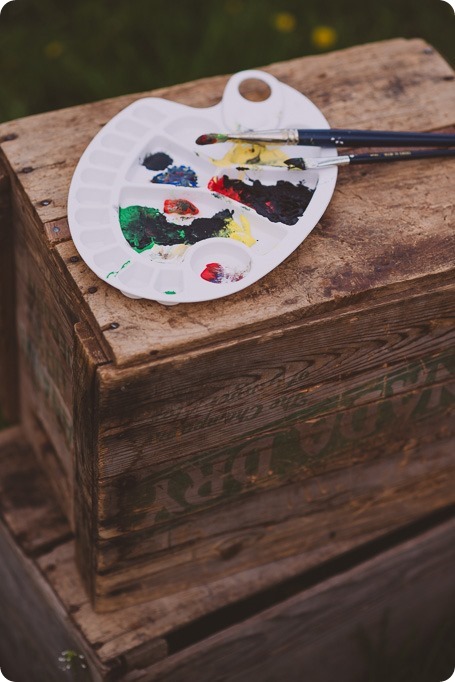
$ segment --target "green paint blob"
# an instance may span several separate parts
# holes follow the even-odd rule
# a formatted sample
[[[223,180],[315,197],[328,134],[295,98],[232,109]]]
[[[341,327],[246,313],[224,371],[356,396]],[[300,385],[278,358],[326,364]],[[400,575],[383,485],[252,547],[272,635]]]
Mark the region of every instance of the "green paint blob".
[[[164,293],[168,295],[174,295],[177,293],[174,291],[165,291]]]
[[[117,276],[119,272],[129,265],[131,262],[131,260],[127,260],[117,271],[112,271],[106,275],[106,279],[109,279],[110,276]]]
[[[133,249],[140,253],[145,250],[152,248],[155,242],[151,233],[147,227],[149,222],[153,221],[153,219],[161,215],[160,211],[157,209],[138,206],[132,206],[119,209],[119,220],[123,235]]]
[[[155,208],[139,206],[131,206],[119,209],[119,222],[124,237],[132,248],[140,254],[156,245],[171,246],[180,244],[191,245],[203,240],[213,237],[230,237],[229,227],[233,220],[233,211],[225,209],[208,218],[196,218],[184,225],[168,221],[163,213]]]

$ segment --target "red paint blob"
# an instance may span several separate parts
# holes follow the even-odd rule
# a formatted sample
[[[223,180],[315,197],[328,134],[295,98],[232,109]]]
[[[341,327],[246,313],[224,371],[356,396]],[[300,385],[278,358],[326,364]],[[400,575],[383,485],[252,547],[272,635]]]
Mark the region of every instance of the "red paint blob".
[[[240,193],[233,188],[226,186],[225,179],[228,176],[222,176],[221,178],[217,177],[212,177],[209,181],[207,186],[209,190],[213,191],[228,197],[239,202],[243,202]]]
[[[206,281],[213,283],[226,283],[239,281],[244,278],[244,273],[224,266],[215,262],[207,264],[200,276]]]
[[[185,199],[167,199],[164,203],[164,213],[168,214],[191,215],[195,215],[199,213],[199,209],[191,202]]]
[[[217,142],[217,135],[213,134],[203,134],[196,139],[196,144],[201,145],[205,145],[212,144],[216,142]]]
[[[223,272],[223,266],[218,263],[215,262],[207,264],[204,270],[201,274],[201,276],[204,280],[215,283],[219,282]]]

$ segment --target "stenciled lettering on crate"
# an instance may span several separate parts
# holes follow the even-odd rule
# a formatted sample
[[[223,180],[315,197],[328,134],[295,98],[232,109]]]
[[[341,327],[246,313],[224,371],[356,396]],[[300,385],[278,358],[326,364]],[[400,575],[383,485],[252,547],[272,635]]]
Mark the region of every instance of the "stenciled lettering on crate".
[[[426,431],[431,423],[434,429],[432,447],[424,453],[421,448],[423,429],[412,429],[418,440],[414,449],[400,441],[403,451],[370,450],[371,460],[354,463],[348,458],[340,467],[301,480],[297,477],[286,484],[245,495],[198,513],[187,513],[185,517],[157,525],[153,532],[146,528],[135,531],[127,526],[128,533],[118,537],[107,537],[99,541],[92,580],[93,600],[100,611],[115,609],[122,605],[135,603],[146,595],[150,597],[178,592],[190,584],[201,584],[251,568],[298,556],[301,569],[307,569],[379,535],[389,532],[430,512],[453,503],[453,460],[440,437],[444,429],[434,415],[425,425]]]
[[[213,506],[244,493],[250,493],[255,487],[275,485],[295,475],[309,477],[329,460],[348,452],[355,462],[354,453],[363,447],[374,447],[371,443],[379,441],[387,429],[394,429],[398,438],[401,431],[419,422],[445,414],[454,405],[455,385],[446,382],[453,376],[454,357],[450,352],[440,356],[410,363],[356,389],[341,392],[329,399],[305,408],[305,400],[297,397],[288,411],[292,416],[270,424],[266,433],[252,434],[235,446],[199,454],[183,461],[177,460],[170,466],[163,465],[161,473],[126,472],[119,478],[102,480],[100,490],[105,489],[101,502],[105,507],[100,510],[104,537],[108,528],[122,516],[122,525],[124,532],[129,524],[136,529],[141,523],[138,517],[144,515],[152,528],[177,516]],[[109,518],[114,509],[114,519]],[[130,510],[131,517],[124,516]]]
[[[395,395],[403,388],[407,389],[416,388],[430,382],[442,381],[450,376],[448,365],[452,356],[447,356],[434,361],[430,360],[426,363],[422,360],[407,367],[383,376],[379,379],[339,393],[315,404],[308,406],[309,401],[307,393],[298,391],[277,396],[269,404],[259,405],[255,404],[237,410],[229,408],[226,412],[212,416],[208,415],[201,417],[193,413],[189,416],[184,414],[181,433],[197,432],[205,428],[215,426],[220,423],[233,425],[243,423],[253,422],[264,412],[268,412],[275,418],[280,413],[283,418],[309,418],[312,414],[316,415],[336,409],[340,410],[347,409],[357,402],[368,402]],[[232,405],[246,394],[241,390],[237,393],[225,393],[217,399],[220,404]],[[286,383],[286,390],[294,386],[298,386],[301,376],[300,372]],[[171,413],[174,418],[182,417],[181,413]],[[270,379],[269,384],[275,384],[275,379]],[[253,398],[256,389],[250,389]],[[159,437],[152,433],[149,438]]]
[[[180,452],[189,454],[214,445],[220,447],[223,442],[230,443],[234,428],[237,437],[250,435],[284,420],[307,420],[332,411],[343,410],[432,383],[442,382],[450,376],[450,363],[454,362],[449,352],[425,358],[419,358],[386,370],[381,366],[340,381],[328,373],[329,380],[314,385],[315,378],[322,374],[299,367],[315,363],[313,357],[310,362],[288,363],[285,358],[280,360],[280,366],[262,371],[252,369],[249,390],[253,395],[245,399],[243,388],[233,390],[229,375],[212,395],[220,407],[213,406],[210,386],[198,391],[197,381],[191,395],[185,392],[175,400],[176,405],[167,406],[171,399],[144,399],[142,415],[132,424],[124,424],[122,412],[118,409],[114,417],[119,425],[110,426],[110,404],[122,399],[122,383],[117,381],[119,397],[109,392],[102,398],[106,405],[101,434],[100,447],[103,455],[100,459],[100,478],[132,472],[150,464],[157,466],[159,462],[177,458]],[[338,346],[334,344],[333,353],[337,356]],[[166,369],[158,378],[157,383],[165,376]],[[148,385],[153,383],[153,373]],[[119,456],[111,455],[118,450]],[[240,383],[245,379],[240,375]]]
[[[98,371],[98,393],[92,399],[99,408],[98,475],[102,479],[142,469],[148,466],[156,468],[162,462],[192,455],[203,449],[219,448],[232,442],[232,438],[246,438],[282,420],[310,419],[325,412],[343,409],[421,384],[426,371],[435,383],[444,379],[432,370],[432,357],[449,347],[455,337],[455,330],[450,322],[450,288],[443,286],[427,292],[418,286],[405,296],[370,307],[361,306],[355,314],[342,311],[336,314],[232,342],[224,343],[136,367],[122,368],[107,365]],[[427,370],[421,364],[422,358],[429,363]]]

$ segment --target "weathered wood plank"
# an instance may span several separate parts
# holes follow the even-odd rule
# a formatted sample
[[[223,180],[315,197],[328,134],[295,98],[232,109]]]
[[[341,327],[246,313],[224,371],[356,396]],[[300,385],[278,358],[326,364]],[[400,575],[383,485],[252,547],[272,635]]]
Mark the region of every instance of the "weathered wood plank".
[[[82,668],[79,679],[94,682],[101,682],[106,679],[92,662],[92,652],[85,642],[61,605],[58,598],[41,575],[35,564],[21,553],[0,519],[0,551],[2,558],[0,565],[0,591],[2,607],[0,613],[0,624],[2,635],[0,639],[0,665],[2,673],[9,679],[19,682],[59,682],[68,675],[62,671],[61,664],[58,659],[64,651],[75,650],[83,655],[85,663],[90,665],[91,676],[85,675]]]
[[[172,529],[188,516],[190,526],[186,538],[188,542],[195,531],[194,513],[219,507],[228,503],[238,504],[240,498],[265,490],[269,491],[293,481],[323,475],[394,453],[411,450],[419,443],[449,436],[452,430],[451,418],[454,408],[455,383],[429,384],[422,390],[409,391],[348,409],[326,413],[321,416],[285,422],[245,439],[233,439],[227,447],[200,452],[196,455],[151,467],[147,471],[127,474],[127,485],[123,477],[103,479],[99,485],[99,537],[105,540],[128,535],[131,557],[133,533],[147,529]],[[389,430],[393,431],[394,439],[390,438]]]
[[[55,503],[49,480],[37,470],[37,466],[30,454],[30,448],[18,426],[0,432],[0,509],[2,517],[8,525],[10,531],[25,553],[35,556],[50,550],[55,545],[68,540],[71,535],[68,523]]]
[[[273,424],[297,418],[315,417],[326,412],[345,409],[414,388],[450,375],[451,341],[455,332],[452,318],[451,289],[442,288],[434,291],[419,291],[385,305],[358,309],[346,314],[289,326],[279,330],[173,357],[169,360],[121,371],[110,365],[99,369],[100,433],[100,476],[104,478],[126,472],[130,474],[145,467],[212,447],[219,447],[232,441],[234,428],[236,438],[249,435]],[[437,356],[440,351],[446,355],[438,365]],[[109,455],[114,447],[117,453],[115,459]]]
[[[64,465],[49,436],[32,408],[33,402],[29,400],[24,400],[21,412],[21,427],[26,435],[28,444],[30,443],[38,463],[47,476],[54,495],[66,517],[74,528],[73,511],[74,513],[73,483]],[[34,388],[27,376],[23,373],[20,380],[21,396],[28,397],[34,395]]]
[[[98,502],[98,485],[97,487],[99,461],[96,450],[96,425],[98,418],[98,407],[94,398],[97,368],[108,360],[96,340],[90,327],[84,323],[77,323],[75,327],[75,338],[73,372],[74,380],[73,411],[75,430],[75,449],[76,455],[74,475],[75,524],[78,535],[78,549],[77,556],[82,573],[92,573],[95,569],[91,532]]]
[[[2,635],[0,643],[0,667],[6,675],[10,665],[15,674],[10,677],[17,682],[36,682],[62,680],[62,673],[59,667],[58,656],[65,649],[74,649],[82,653],[93,665],[93,681],[110,679],[110,669],[120,670],[123,664],[119,655],[126,656],[145,640],[145,628],[148,623],[148,611],[144,607],[143,630],[136,634],[141,619],[133,611],[98,621],[90,608],[75,567],[72,533],[53,496],[48,478],[40,469],[21,430],[17,427],[0,433],[0,540],[2,561],[0,568],[0,600],[2,604],[0,619]],[[155,660],[166,653],[159,639],[156,644],[150,641],[150,651],[145,651],[140,660]],[[39,563],[45,565],[48,576],[59,576],[54,581],[62,591],[52,589],[39,570]],[[85,604],[82,627],[74,621],[73,615]],[[77,593],[77,603],[67,604],[68,597],[72,598]],[[71,549],[69,563],[64,559],[67,548]],[[105,655],[96,652],[104,646],[108,650]],[[53,561],[56,554],[62,561]],[[119,635],[123,635],[123,640],[117,642]]]
[[[20,372],[21,420],[29,440],[43,466],[49,473],[54,483],[54,489],[72,522],[73,512],[73,378],[75,367],[73,350],[74,340],[74,325],[85,319],[83,311],[78,309],[64,273],[51,249],[44,248],[38,233],[34,230],[31,215],[32,207],[27,203],[14,206],[14,221],[16,240],[17,322]],[[48,443],[44,449],[41,433],[43,426],[47,434]],[[105,356],[100,349],[98,358],[100,363],[105,362]]]
[[[0,161],[0,238],[1,242],[0,261],[0,418],[11,424],[17,422],[19,410],[17,384],[18,386],[17,351],[17,344],[15,324],[15,286],[14,263],[14,242],[11,213],[10,184],[9,177],[2,163]]]
[[[287,557],[303,556],[305,570],[354,547],[369,539],[386,533],[439,508],[455,502],[452,481],[454,476],[453,443],[447,445],[442,441],[426,448],[412,446],[393,455],[347,466],[309,478],[298,477],[296,482],[268,490],[258,491],[212,508],[207,514],[193,515],[187,512],[180,522],[162,523],[141,532],[131,531],[119,539],[100,541],[93,549],[98,552],[98,574],[91,575],[97,610],[108,610],[137,602],[141,595],[152,597],[186,589],[192,584],[198,584]],[[156,518],[163,504],[156,505],[152,518]],[[173,512],[178,504],[174,502]]]
[[[432,531],[388,551],[344,573],[301,593],[253,618],[232,627],[150,668],[127,675],[124,682],[185,682],[189,679],[210,682],[215,679],[242,682],[257,680],[272,682],[281,679],[294,681],[328,682],[335,679],[341,682],[360,682],[379,672],[377,666],[381,666],[386,680],[394,673],[393,661],[399,662],[403,648],[407,647],[408,655],[418,658],[420,646],[427,651],[441,622],[454,623],[455,586],[452,577],[455,552],[453,537],[455,523],[451,521]],[[432,679],[448,679],[453,670],[444,667],[448,662],[433,660]]]
[[[21,419],[26,424],[32,424],[36,415],[47,431],[69,481],[72,475],[72,344],[72,330],[78,314],[65,295],[65,285],[53,261],[52,253],[43,249],[37,234],[30,227],[29,216],[30,207],[27,203],[14,205],[14,222],[16,238],[17,323],[21,373]],[[36,441],[31,431],[28,436],[32,447]]]

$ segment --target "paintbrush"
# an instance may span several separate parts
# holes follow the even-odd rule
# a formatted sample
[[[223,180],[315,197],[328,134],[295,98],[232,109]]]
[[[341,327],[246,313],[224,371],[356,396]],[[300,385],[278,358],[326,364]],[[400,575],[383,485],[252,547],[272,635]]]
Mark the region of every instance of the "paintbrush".
[[[235,167],[239,170],[260,170],[264,169],[277,170],[283,169],[288,170],[307,170],[320,169],[333,166],[351,165],[420,159],[440,157],[451,157],[455,156],[455,149],[432,149],[430,150],[420,150],[398,151],[354,154],[326,157],[289,158],[276,165],[256,164],[243,164]]]
[[[372,146],[376,147],[399,146],[455,146],[455,134],[422,133],[390,131],[367,131],[343,129],[278,129],[265,131],[252,131],[240,133],[219,134],[221,133],[203,134],[196,139],[197,145],[206,145],[227,142],[233,142],[312,146],[336,146],[357,147]]]

